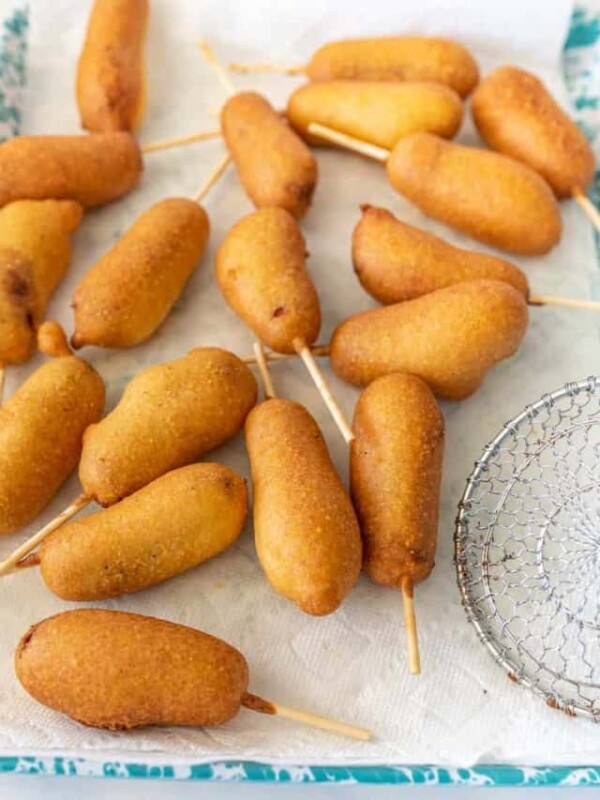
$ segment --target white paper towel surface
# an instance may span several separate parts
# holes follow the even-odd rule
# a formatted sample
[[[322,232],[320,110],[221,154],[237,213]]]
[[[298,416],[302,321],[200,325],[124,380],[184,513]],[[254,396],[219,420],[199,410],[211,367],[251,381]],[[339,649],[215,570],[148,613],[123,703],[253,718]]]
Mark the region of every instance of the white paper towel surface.
[[[338,612],[322,620],[306,616],[270,589],[257,562],[250,526],[233,549],[199,568],[148,591],[101,605],[158,616],[194,626],[226,639],[247,655],[251,670],[251,690],[279,702],[368,726],[376,733],[372,743],[357,743],[244,710],[228,724],[211,730],[147,729],[123,735],[86,729],[33,702],[22,690],[13,673],[11,653],[29,624],[72,606],[49,594],[35,569],[0,581],[0,748],[7,753],[33,753],[52,747],[64,753],[108,752],[141,759],[164,755],[202,760],[225,757],[306,763],[433,763],[467,765],[478,762],[549,763],[599,763],[600,729],[587,721],[568,719],[510,683],[478,641],[461,608],[452,559],[455,509],[474,460],[502,423],[544,392],[599,371],[598,336],[594,315],[556,308],[532,309],[530,329],[518,356],[494,369],[477,395],[460,404],[445,403],[447,438],[437,567],[429,580],[416,589],[423,672],[419,678],[408,675],[401,597],[363,578]],[[270,0],[154,0],[148,47],[149,107],[140,138],[146,141],[212,127],[224,94],[195,47],[198,37],[208,37],[223,60],[275,58],[285,63],[303,61],[318,44],[332,37],[407,30],[456,36],[472,47],[484,70],[509,61],[536,70],[565,101],[558,59],[572,8],[567,0],[406,0],[402,3],[317,0],[274,2]],[[381,166],[348,153],[319,150],[320,179],[313,208],[302,225],[311,255],[309,265],[320,294],[324,318],[321,341],[327,341],[334,326],[348,314],[376,306],[359,285],[350,266],[350,237],[361,202],[387,206],[403,219],[470,248],[478,245],[427,219],[390,189]],[[212,222],[211,250],[166,323],[150,342],[126,352],[83,351],[109,382],[109,408],[115,404],[126,381],[144,365],[176,357],[195,345],[223,345],[241,354],[250,352],[251,336],[224,303],[215,284],[212,267],[214,250],[233,223],[252,209],[231,169],[205,200]],[[142,185],[122,201],[89,214],[76,236],[73,266],[48,313],[72,329],[69,296],[85,271],[152,202],[167,196],[191,194],[224,153],[219,141],[148,156]],[[79,0],[38,0],[33,9],[25,132],[74,132],[78,123],[73,91],[75,64],[90,3]],[[560,246],[544,259],[519,260],[537,292],[587,297],[596,265],[591,227],[573,203],[563,203],[564,236]],[[340,472],[346,477],[347,450],[301,364],[278,365],[272,369],[278,392],[304,402],[321,424]],[[234,79],[240,87],[257,87],[280,105],[296,80],[259,76]],[[247,457],[241,437],[211,456],[248,475]],[[337,380],[322,364],[347,415],[351,415],[358,392]],[[47,520],[79,492],[73,478],[42,517]],[[10,393],[36,364],[10,371],[7,389]],[[21,537],[1,542],[1,553],[9,552]],[[467,121],[460,140],[476,141]]]

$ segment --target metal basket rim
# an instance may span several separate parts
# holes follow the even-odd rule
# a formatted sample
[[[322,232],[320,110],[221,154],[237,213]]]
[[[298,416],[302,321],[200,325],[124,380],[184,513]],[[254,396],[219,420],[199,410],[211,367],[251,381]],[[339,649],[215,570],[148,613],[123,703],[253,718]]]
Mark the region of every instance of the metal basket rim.
[[[466,507],[479,477],[489,461],[505,438],[512,434],[524,419],[531,419],[538,415],[541,410],[551,408],[555,401],[567,396],[574,396],[584,392],[592,394],[600,389],[600,377],[589,375],[586,379],[575,382],[568,382],[552,392],[543,394],[535,403],[529,405],[503,425],[498,433],[484,448],[467,479],[464,491],[459,501],[454,530],[454,559],[457,583],[468,621],[473,625],[479,639],[486,647],[498,665],[502,667],[513,682],[527,688],[535,695],[545,700],[548,706],[561,710],[572,716],[581,716],[600,723],[600,711],[596,714],[586,708],[575,704],[566,704],[557,696],[542,689],[526,676],[522,672],[518,665],[506,656],[498,642],[483,629],[480,620],[480,616],[472,603],[466,584],[466,571],[464,563],[464,539],[466,532]]]

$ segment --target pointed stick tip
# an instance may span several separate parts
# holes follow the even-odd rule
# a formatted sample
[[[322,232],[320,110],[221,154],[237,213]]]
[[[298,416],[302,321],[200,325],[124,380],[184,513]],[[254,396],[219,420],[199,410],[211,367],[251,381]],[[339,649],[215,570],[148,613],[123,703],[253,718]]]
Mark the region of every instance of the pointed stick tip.
[[[414,603],[414,587],[412,582],[409,578],[405,578],[402,583],[402,589],[408,650],[409,670],[411,674],[417,675],[421,673],[420,655],[416,617]]]

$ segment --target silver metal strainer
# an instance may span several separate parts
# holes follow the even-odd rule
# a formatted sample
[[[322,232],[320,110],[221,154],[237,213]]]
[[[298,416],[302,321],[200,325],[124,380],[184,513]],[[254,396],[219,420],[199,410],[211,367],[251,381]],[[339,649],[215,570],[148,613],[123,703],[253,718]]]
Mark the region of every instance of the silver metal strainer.
[[[593,377],[571,384],[543,397],[506,424],[477,461],[459,505],[455,535],[455,553],[458,581],[467,615],[481,639],[512,680],[526,686],[552,706],[574,715],[581,714],[600,722],[600,379]]]

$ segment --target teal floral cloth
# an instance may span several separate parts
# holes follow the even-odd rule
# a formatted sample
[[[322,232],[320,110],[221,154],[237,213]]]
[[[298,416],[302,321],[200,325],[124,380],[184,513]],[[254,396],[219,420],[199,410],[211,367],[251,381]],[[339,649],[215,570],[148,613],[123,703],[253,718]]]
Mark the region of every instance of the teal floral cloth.
[[[8,14],[0,22],[0,141],[10,137],[18,133],[21,125],[24,94],[27,78],[26,62],[28,19],[28,5],[23,2],[8,2]]]

